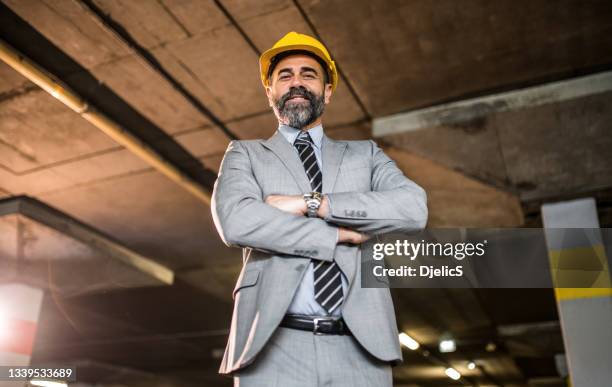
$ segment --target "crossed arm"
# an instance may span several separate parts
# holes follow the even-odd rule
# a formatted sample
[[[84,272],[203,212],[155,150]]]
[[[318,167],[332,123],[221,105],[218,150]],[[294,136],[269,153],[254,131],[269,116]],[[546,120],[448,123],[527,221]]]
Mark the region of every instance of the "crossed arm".
[[[306,202],[301,195],[271,195],[266,197],[265,202],[270,205],[283,211],[300,216],[305,216],[307,212]],[[338,229],[338,243],[345,243],[358,244],[364,242],[372,236],[348,228],[339,226]],[[322,219],[326,219],[329,215],[329,198],[324,194],[317,216]]]
[[[275,253],[304,256],[327,261],[333,260],[334,249],[338,243],[362,243],[372,234],[392,232],[405,232],[423,228],[427,220],[426,194],[423,189],[404,176],[391,159],[372,141],[373,176],[372,174],[372,192],[353,192],[331,193],[324,196],[317,218],[305,218],[306,207],[302,196],[273,195],[265,198],[252,172],[248,152],[239,141],[233,141],[229,146],[222,163],[220,172],[213,191],[212,205],[213,219],[221,237],[228,246],[244,246]]]

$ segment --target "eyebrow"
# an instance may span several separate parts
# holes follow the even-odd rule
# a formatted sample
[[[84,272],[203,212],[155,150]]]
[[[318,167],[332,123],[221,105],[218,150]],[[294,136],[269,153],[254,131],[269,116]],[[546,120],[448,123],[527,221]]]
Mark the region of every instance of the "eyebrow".
[[[318,74],[317,70],[311,67],[307,66],[304,66],[300,68],[300,72],[302,73],[307,72],[313,72],[318,75]],[[279,76],[284,72],[288,73],[293,74],[293,70],[290,68],[282,68],[284,69],[280,69],[278,73]]]

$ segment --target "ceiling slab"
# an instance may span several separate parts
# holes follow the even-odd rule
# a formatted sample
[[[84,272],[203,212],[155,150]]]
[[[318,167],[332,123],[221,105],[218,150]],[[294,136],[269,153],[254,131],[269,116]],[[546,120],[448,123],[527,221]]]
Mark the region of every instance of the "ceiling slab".
[[[173,0],[164,0],[159,2],[176,20],[187,31],[190,36],[197,35],[212,30],[227,26],[230,22],[221,11],[214,1],[195,1]],[[121,24],[128,25],[134,21],[126,20]],[[256,7],[251,8],[259,8],[260,4],[259,1]]]
[[[130,50],[112,35],[107,33],[104,28],[86,13],[84,8],[75,1],[65,1],[9,0],[4,2],[16,13],[69,55],[87,68],[118,59],[131,54]],[[61,76],[67,74],[55,74]]]
[[[424,188],[427,193],[429,214],[427,226],[435,228],[450,227],[515,227],[522,225],[523,220],[522,212],[518,197],[507,192],[499,190],[418,155],[393,147],[386,147],[385,152],[394,160],[406,175]]]
[[[74,185],[72,181],[66,177],[59,174],[51,169],[42,169],[23,176],[16,175],[11,171],[0,166],[0,181],[2,181],[2,186],[5,191],[15,195],[28,194],[35,195],[45,191],[45,189],[64,188],[69,187]]]
[[[139,57],[132,55],[91,69],[92,75],[108,86],[122,98],[127,101],[140,113],[169,134],[173,134],[177,132],[203,126],[210,125],[210,120],[206,117],[191,104],[182,95],[178,93],[166,79]]]
[[[109,149],[117,146],[115,142],[92,125],[47,93],[39,89],[4,101],[0,103],[0,145],[2,149],[0,163],[15,173],[24,173],[31,169]]]
[[[207,72],[210,77],[214,76],[213,67],[200,68],[200,73],[194,69],[182,57],[183,55],[180,49],[176,52],[174,47],[161,46],[151,50],[151,53],[167,72],[191,94],[195,98],[217,117],[221,120],[228,120],[231,114],[227,110],[225,102],[219,95],[219,90],[216,90],[208,85],[204,75],[204,79],[200,78],[202,72]],[[188,46],[198,51],[197,44],[190,40],[176,43]]]
[[[62,190],[77,186],[86,185],[98,181],[151,169],[144,161],[122,147],[116,147],[108,150],[90,154],[81,158],[76,158],[48,166],[30,170],[23,174],[15,174],[4,169],[0,168],[0,178],[7,189],[16,194],[26,193],[37,194]]]
[[[230,122],[228,126],[232,132],[236,134],[241,139],[247,140],[258,139],[266,139],[272,136],[278,127],[278,122],[270,108],[270,111],[255,115],[255,116]]]
[[[181,134],[175,137],[176,141],[191,153],[195,157],[200,158],[217,154],[225,151],[230,141],[228,137],[221,131],[215,128],[206,128]]]
[[[357,2],[346,0],[325,1],[303,0],[300,3],[352,82],[357,93],[375,117],[426,106],[489,90],[508,88],[517,85],[577,73],[610,63],[612,59],[612,7],[608,2],[590,3],[563,1],[552,7],[545,3],[533,2],[524,7],[517,7],[511,2],[490,2],[483,0],[441,3],[434,6],[428,1],[405,2],[392,0],[372,2]]]
[[[13,98],[16,95],[28,92],[33,88],[39,88],[15,71],[3,61],[0,61],[0,103],[7,99]]]
[[[183,39],[189,36],[189,32],[183,26],[161,1],[153,1],[137,2],[126,0],[93,0],[93,2],[106,16],[126,29],[133,38],[142,46],[146,48],[155,47],[173,41]],[[80,5],[92,19],[96,17],[92,13],[86,5]]]
[[[257,7],[253,7],[248,1],[238,0],[220,0],[223,5],[237,21],[244,22],[251,19],[260,20],[268,14],[280,12],[294,7],[291,0],[264,0],[258,1]],[[267,26],[263,28],[271,28]],[[303,20],[298,22],[303,23]]]
[[[259,112],[266,110],[267,102],[265,95],[261,89],[258,73],[257,56],[234,27],[228,26],[205,32],[191,38],[167,44],[164,49],[168,51],[175,57],[181,59],[178,65],[168,66],[168,70],[194,95],[202,101],[212,111],[223,120],[227,120]],[[183,67],[182,75],[173,73],[177,66]],[[209,94],[215,99],[216,106],[211,104]]]

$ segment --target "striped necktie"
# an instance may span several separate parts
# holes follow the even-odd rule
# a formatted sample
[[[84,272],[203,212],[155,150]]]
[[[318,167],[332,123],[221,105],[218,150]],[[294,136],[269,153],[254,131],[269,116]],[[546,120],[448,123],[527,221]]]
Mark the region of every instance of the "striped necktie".
[[[335,262],[329,262],[321,260],[314,266],[314,284],[315,300],[330,314],[341,304],[343,300],[341,273],[339,268]],[[321,192],[322,184],[322,174],[315,155],[313,142],[308,132],[301,131],[294,143],[305,170],[313,191]]]

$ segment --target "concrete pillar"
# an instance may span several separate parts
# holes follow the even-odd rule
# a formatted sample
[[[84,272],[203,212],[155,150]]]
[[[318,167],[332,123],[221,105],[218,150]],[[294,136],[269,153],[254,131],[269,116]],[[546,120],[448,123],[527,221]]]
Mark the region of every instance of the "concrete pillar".
[[[554,285],[569,370],[572,387],[609,387],[612,380],[612,292],[610,276],[610,265],[606,253],[597,215],[595,199],[588,198],[542,205],[542,214]]]
[[[18,283],[0,284],[0,365],[7,366],[29,366],[35,337],[42,300],[44,294],[42,290]],[[14,382],[0,381],[0,387],[24,386],[24,382]]]

